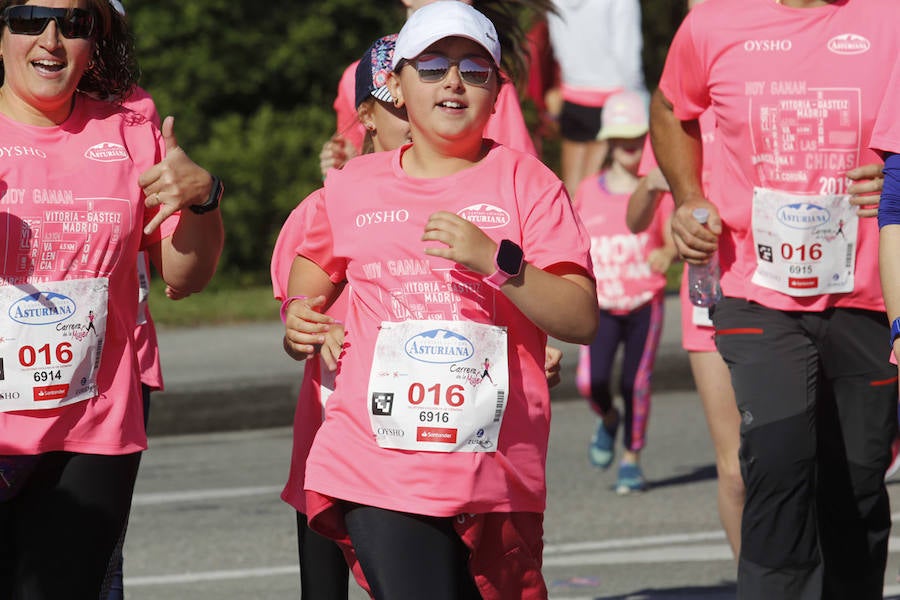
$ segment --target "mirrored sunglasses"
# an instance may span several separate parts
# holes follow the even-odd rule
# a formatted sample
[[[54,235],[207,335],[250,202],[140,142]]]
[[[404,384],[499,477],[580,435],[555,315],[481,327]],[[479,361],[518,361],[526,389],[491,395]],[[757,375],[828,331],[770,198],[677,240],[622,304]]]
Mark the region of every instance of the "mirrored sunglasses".
[[[42,34],[51,19],[56,21],[57,28],[61,35],[68,39],[81,38],[85,39],[90,38],[93,31],[94,19],[91,11],[75,8],[71,9],[57,8],[29,5],[10,6],[4,10],[0,18],[7,26],[10,32],[15,34],[36,36]]]
[[[494,71],[493,63],[487,58],[476,55],[464,57],[455,61],[442,54],[428,53],[420,55],[408,62],[417,70],[420,81],[431,83],[442,81],[447,75],[452,66],[457,66],[463,81],[471,85],[482,86],[486,85]]]

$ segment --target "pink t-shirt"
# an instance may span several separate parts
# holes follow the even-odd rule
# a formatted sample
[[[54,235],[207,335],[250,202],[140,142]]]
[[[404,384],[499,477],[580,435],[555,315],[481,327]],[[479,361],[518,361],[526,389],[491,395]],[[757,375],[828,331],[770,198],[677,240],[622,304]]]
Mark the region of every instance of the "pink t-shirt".
[[[884,96],[885,101],[880,108],[869,147],[875,151],[882,152],[900,153],[900,118],[898,118],[897,99],[900,95],[900,61],[894,60],[891,78]]]
[[[149,290],[149,275],[150,271],[149,258],[144,252],[138,256],[139,296],[138,321],[134,331],[135,341],[135,348],[141,372],[141,383],[148,386],[155,391],[164,389],[157,332],[149,308],[147,297]],[[122,103],[125,107],[138,113],[151,122],[155,127],[160,127],[160,117],[150,94],[140,87],[136,87],[126,100]]]
[[[327,496],[397,510],[437,516],[450,516],[465,512],[544,511],[546,494],[545,467],[550,419],[549,393],[543,371],[546,334],[531,323],[504,295],[483,283],[482,278],[449,261],[425,255],[421,238],[427,218],[438,209],[456,213],[481,226],[495,240],[508,238],[522,246],[525,260],[539,268],[561,263],[575,264],[584,274],[590,274],[589,239],[558,178],[534,157],[495,144],[480,163],[453,175],[434,179],[411,178],[401,168],[401,154],[408,148],[358,157],[340,171],[330,171],[323,192],[309,196],[316,213],[296,252],[319,264],[335,283],[346,279],[353,291],[346,317],[346,345],[334,392],[327,404],[325,421],[317,435],[307,463],[307,489]],[[387,450],[377,445],[369,419],[368,382],[381,321],[402,322],[411,319],[444,319],[491,323],[508,327],[509,392],[496,452],[430,452]]]
[[[597,287],[598,302],[601,309],[615,313],[626,313],[631,312],[647,304],[664,289],[666,281],[665,274],[652,272],[648,263],[650,252],[664,245],[664,229],[668,224],[668,218],[672,211],[671,202],[660,206],[647,230],[637,234],[631,233],[626,226],[625,217],[630,193],[611,193],[606,187],[605,175],[586,178],[577,189],[574,202],[577,211],[591,237],[591,256]]]
[[[146,442],[133,333],[137,314],[136,267],[137,251],[158,242],[175,228],[178,219],[169,219],[149,237],[141,231],[153,214],[144,208],[144,196],[136,182],[140,174],[163,158],[164,144],[159,132],[152,124],[121,107],[77,94],[73,112],[62,125],[51,127],[28,126],[0,115],[0,137],[5,158],[0,163],[0,179],[3,183],[0,229],[7,237],[0,255],[1,286],[21,286],[23,295],[45,282],[102,277],[109,279],[108,319],[97,381],[99,393],[95,398],[50,410],[32,410],[0,413],[0,454],[32,454],[53,451],[69,451],[102,454],[125,454],[145,449]],[[18,350],[15,340],[1,339],[1,354],[16,356]]]
[[[321,371],[323,367],[319,358],[315,356],[304,363],[303,376],[293,423],[293,433],[292,456],[288,480],[282,493],[282,499],[301,513],[306,513],[304,485],[307,458],[315,435],[322,423],[323,411],[321,388]],[[282,302],[286,298],[291,267],[297,255],[295,250],[312,224],[311,219],[315,217],[315,202],[312,197],[324,193],[321,188],[297,206],[288,217],[281,229],[274,248],[271,265],[271,274],[274,298]],[[349,290],[345,289],[329,308],[326,313],[341,321],[346,313]]]
[[[867,148],[878,107],[885,94],[889,73],[872,65],[893,64],[900,46],[895,26],[900,15],[900,3],[893,0],[850,0],[813,8],[800,9],[783,6],[770,0],[719,0],[698,5],[687,16],[674,38],[660,83],[661,92],[673,103],[676,118],[694,120],[711,107],[719,128],[717,166],[713,170],[708,197],[718,208],[725,225],[719,248],[724,295],[745,298],[775,309],[817,311],[833,306],[884,310],[877,267],[877,222],[873,219],[859,219],[855,267],[855,284],[852,292],[795,297],[750,282],[758,261],[751,221],[754,186],[800,195],[846,192],[846,171],[860,165],[879,162],[878,156]],[[760,248],[761,260],[765,260],[766,248]]]
[[[512,82],[506,81],[500,88],[494,111],[489,120],[484,133],[484,137],[492,139],[511,148],[537,156],[537,152],[525,123],[516,89]],[[364,127],[358,120],[355,104],[355,72],[358,60],[345,69],[338,86],[338,93],[333,105],[337,118],[337,130],[361,152],[365,131]]]

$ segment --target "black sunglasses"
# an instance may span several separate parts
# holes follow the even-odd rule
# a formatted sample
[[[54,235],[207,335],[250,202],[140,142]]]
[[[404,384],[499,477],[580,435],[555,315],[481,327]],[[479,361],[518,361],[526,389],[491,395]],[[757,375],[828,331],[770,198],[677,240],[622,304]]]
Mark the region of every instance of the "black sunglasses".
[[[8,6],[3,12],[1,18],[11,33],[16,34],[36,36],[42,34],[50,20],[55,20],[58,31],[66,38],[73,39],[78,38],[89,39],[93,31],[94,21],[92,13],[87,10],[75,8],[71,9],[57,8],[29,5]]]
[[[424,53],[413,59],[406,61],[415,68],[421,81],[431,83],[442,81],[447,75],[452,66],[457,66],[462,80],[469,84],[479,86],[486,86],[494,69],[493,63],[487,58],[476,55],[467,56],[457,60],[452,60],[443,54],[435,53]]]

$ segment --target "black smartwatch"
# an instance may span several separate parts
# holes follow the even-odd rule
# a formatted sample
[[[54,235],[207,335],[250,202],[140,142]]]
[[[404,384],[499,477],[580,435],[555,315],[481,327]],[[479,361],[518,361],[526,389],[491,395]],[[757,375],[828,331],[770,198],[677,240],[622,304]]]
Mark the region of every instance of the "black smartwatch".
[[[204,203],[191,205],[189,206],[190,210],[196,214],[203,214],[209,212],[218,208],[224,191],[224,186],[221,180],[216,175],[211,175],[212,182],[212,186],[210,194],[208,198]]]
[[[524,259],[524,254],[522,248],[510,240],[504,238],[499,245],[497,251],[495,258],[495,265],[496,269],[494,273],[484,278],[484,282],[494,288],[499,290],[501,285],[511,278],[516,277],[522,270]]]

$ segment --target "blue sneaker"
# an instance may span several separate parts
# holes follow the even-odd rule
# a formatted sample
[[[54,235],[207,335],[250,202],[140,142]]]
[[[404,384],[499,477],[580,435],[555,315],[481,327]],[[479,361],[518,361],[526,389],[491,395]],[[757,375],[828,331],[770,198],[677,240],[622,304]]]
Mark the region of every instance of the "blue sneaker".
[[[607,428],[602,419],[598,419],[598,423],[596,431],[589,446],[589,462],[596,467],[603,469],[607,469],[612,463],[614,456],[614,447],[615,439],[620,420],[618,416],[612,426]]]
[[[618,495],[627,495],[632,493],[644,491],[646,488],[646,483],[639,465],[635,463],[620,463],[615,490]]]

